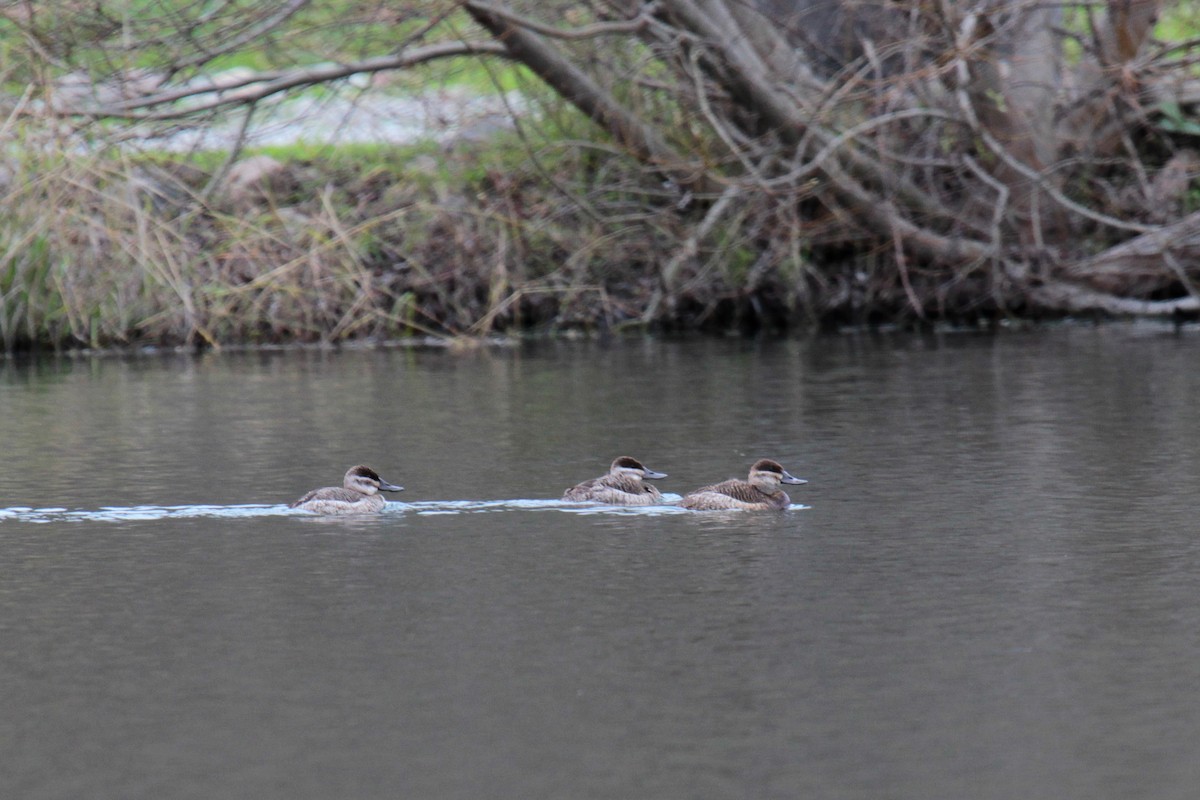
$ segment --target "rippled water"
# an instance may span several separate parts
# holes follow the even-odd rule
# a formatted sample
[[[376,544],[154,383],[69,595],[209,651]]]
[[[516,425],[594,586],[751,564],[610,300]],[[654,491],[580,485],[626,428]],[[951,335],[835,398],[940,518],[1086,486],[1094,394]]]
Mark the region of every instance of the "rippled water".
[[[0,796],[27,798],[393,797],[1192,798],[1200,775],[1200,557],[1194,489],[1200,479],[1197,334],[1154,327],[1108,326],[986,336],[855,336],[779,342],[710,341],[536,344],[463,356],[412,351],[302,352],[0,362],[0,680],[6,701],[0,727]],[[694,513],[675,508],[617,509],[560,503],[561,492],[626,453],[671,476],[659,484],[670,496],[744,472],[757,456],[771,456],[811,483],[788,489],[800,508],[781,514]],[[362,461],[407,489],[378,516],[331,519],[289,510],[286,503]]]

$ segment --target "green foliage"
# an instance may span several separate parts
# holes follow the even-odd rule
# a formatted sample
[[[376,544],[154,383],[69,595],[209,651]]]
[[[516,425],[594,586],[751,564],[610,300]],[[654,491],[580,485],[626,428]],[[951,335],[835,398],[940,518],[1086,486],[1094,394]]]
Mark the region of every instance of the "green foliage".
[[[742,286],[746,281],[752,268],[758,257],[758,251],[742,240],[737,231],[722,230],[722,234],[732,239],[729,246],[721,247],[724,255],[721,261],[727,282],[732,286]]]
[[[1164,102],[1157,106],[1163,117],[1157,123],[1158,128],[1166,132],[1191,136],[1200,136],[1200,122],[1185,113],[1176,102]]]
[[[450,0],[430,0],[389,8],[371,0],[324,0],[307,4],[285,19],[274,18],[280,5],[252,0],[232,0],[218,4],[176,0],[100,0],[94,3],[35,3],[0,17],[0,61],[20,67],[7,76],[13,88],[78,70],[98,80],[114,73],[132,70],[177,72],[184,78],[200,73],[209,75],[232,69],[270,71],[331,62],[347,63],[395,51],[420,33],[422,43],[453,40],[479,33],[467,15]],[[478,59],[458,58],[422,65],[388,82],[401,92],[426,91],[431,88],[456,86],[479,90],[512,90],[530,81],[523,68],[511,64],[483,65]],[[261,33],[245,44],[240,40],[245,31],[261,29]],[[34,64],[51,67],[45,76],[33,73]]]
[[[1200,5],[1192,2],[1167,3],[1155,28],[1155,35],[1158,39],[1169,42],[1181,42],[1195,37],[1200,34]]]

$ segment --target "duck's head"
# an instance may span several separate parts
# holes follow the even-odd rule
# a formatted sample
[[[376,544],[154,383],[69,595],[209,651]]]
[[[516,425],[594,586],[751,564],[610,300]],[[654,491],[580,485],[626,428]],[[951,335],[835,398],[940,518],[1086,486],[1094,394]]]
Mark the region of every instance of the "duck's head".
[[[764,492],[771,494],[778,490],[780,484],[799,485],[807,483],[806,480],[797,478],[789,474],[779,463],[769,459],[759,459],[751,468],[749,474],[749,483]]]
[[[403,487],[386,482],[372,469],[364,465],[358,465],[349,469],[344,477],[344,487],[351,490],[367,495],[373,495],[380,491],[396,492],[402,491]]]
[[[636,459],[625,455],[614,460],[610,469],[610,474],[617,475],[626,475],[640,479],[659,479],[667,477],[666,473],[657,472],[648,468]]]

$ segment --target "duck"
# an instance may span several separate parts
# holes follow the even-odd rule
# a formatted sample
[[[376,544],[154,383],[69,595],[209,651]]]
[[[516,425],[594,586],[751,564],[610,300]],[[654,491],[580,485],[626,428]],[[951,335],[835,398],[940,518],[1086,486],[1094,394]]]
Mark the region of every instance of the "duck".
[[[593,502],[611,505],[627,505],[631,506],[650,505],[661,502],[662,496],[658,489],[643,481],[666,478],[667,474],[650,469],[636,459],[628,456],[620,456],[612,462],[609,472],[605,475],[582,482],[566,491],[562,499],[569,502]]]
[[[321,514],[347,514],[370,513],[381,511],[386,505],[385,499],[380,495],[379,491],[396,492],[403,491],[403,487],[386,482],[374,469],[364,465],[357,465],[349,469],[345,474],[342,487],[326,487],[312,490],[288,506],[290,507]]]
[[[780,489],[780,484],[797,485],[807,484],[806,480],[797,478],[789,474],[778,462],[764,458],[755,462],[749,471],[748,480],[732,479],[716,484],[699,488],[683,497],[679,504],[684,508],[695,510],[784,510],[792,503],[787,493]]]

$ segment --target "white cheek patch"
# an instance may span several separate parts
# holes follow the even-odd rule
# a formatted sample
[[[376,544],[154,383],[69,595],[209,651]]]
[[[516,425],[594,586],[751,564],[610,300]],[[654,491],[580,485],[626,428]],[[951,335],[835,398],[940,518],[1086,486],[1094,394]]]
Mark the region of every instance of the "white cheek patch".
[[[751,483],[755,484],[762,487],[770,493],[779,488],[781,481],[781,476],[772,472],[761,471],[754,473],[751,477]]]

